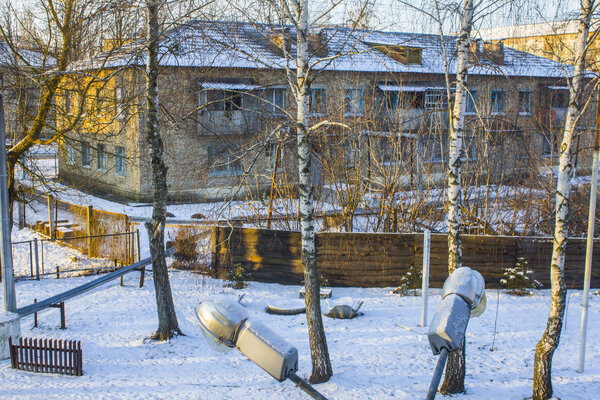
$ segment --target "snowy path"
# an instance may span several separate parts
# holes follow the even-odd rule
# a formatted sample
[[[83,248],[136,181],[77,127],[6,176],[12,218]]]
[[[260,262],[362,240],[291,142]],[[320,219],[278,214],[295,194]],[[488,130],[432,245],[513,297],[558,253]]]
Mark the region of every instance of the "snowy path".
[[[22,321],[23,336],[83,340],[84,377],[72,377],[11,370],[9,361],[0,361],[0,399],[307,399],[306,395],[289,382],[278,383],[236,351],[224,354],[214,352],[204,341],[193,313],[194,307],[208,295],[222,291],[222,282],[186,272],[173,271],[171,280],[180,326],[186,335],[165,343],[144,342],[157,326],[152,280],[142,289],[137,288],[138,276],[127,276],[125,288],[112,283],[85,296],[66,303],[67,331],[59,330],[59,314],[56,309],[40,313],[40,326],[32,329],[33,319],[29,316]],[[398,328],[396,323],[418,327],[420,298],[391,296],[388,289],[333,288],[333,300],[347,296],[364,301],[364,315],[354,320],[335,320],[324,317],[334,374],[330,382],[317,386],[329,399],[413,399],[425,396],[436,359],[430,352],[426,337]],[[518,298],[501,292],[495,351],[490,352],[496,308],[497,291],[488,291],[488,309],[482,316],[471,321],[468,331],[467,356],[467,394],[455,399],[521,399],[531,394],[532,363],[535,345],[544,328],[549,308],[549,293],[546,289],[533,297]],[[589,346],[585,374],[576,373],[580,312],[581,290],[570,293],[567,324],[554,359],[553,373],[556,396],[566,399],[600,399],[600,348]],[[299,287],[251,282],[243,302],[251,312],[298,347],[300,356],[299,374],[306,377],[311,372],[305,316],[276,316],[263,313],[266,302],[284,302],[297,297]],[[45,298],[94,278],[87,277],[60,280],[22,281],[17,283],[18,306],[28,305],[34,297]],[[588,338],[591,344],[600,334],[600,296],[592,296]],[[439,290],[434,290],[430,298],[430,308],[434,307],[439,298]]]

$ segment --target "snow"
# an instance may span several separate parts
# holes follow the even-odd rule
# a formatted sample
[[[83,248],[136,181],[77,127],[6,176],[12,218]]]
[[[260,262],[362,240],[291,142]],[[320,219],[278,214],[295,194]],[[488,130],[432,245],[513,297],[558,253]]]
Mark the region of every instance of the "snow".
[[[9,361],[0,361],[0,398],[7,399],[152,399],[166,398],[189,399],[307,399],[306,395],[288,381],[279,383],[235,350],[224,354],[213,351],[204,340],[193,309],[210,295],[222,292],[223,281],[181,271],[171,271],[170,276],[178,319],[184,335],[162,344],[145,340],[157,327],[156,310],[152,280],[147,278],[145,288],[137,288],[138,274],[126,276],[124,288],[116,281],[66,303],[67,330],[59,330],[59,312],[52,309],[39,313],[39,328],[32,328],[32,317],[23,318],[21,327],[23,336],[31,337],[82,340],[84,376],[75,377],[11,370]],[[412,296],[402,297],[390,294],[390,288],[333,288],[333,300],[350,297],[354,301],[364,301],[363,315],[351,320],[336,320],[323,317],[334,373],[329,382],[316,386],[329,399],[407,399],[422,398],[427,390],[437,358],[431,354],[426,336],[414,333],[428,328],[419,328],[421,298]],[[462,399],[521,399],[531,395],[534,348],[545,327],[550,301],[549,290],[536,291],[536,296],[522,297],[510,296],[503,291],[491,290],[487,292],[488,308],[481,317],[472,319],[467,330],[467,393],[456,397]],[[556,397],[572,399],[594,399],[600,392],[600,349],[592,344],[600,334],[600,296],[591,296],[588,335],[589,341],[585,374],[576,373],[579,333],[581,291],[570,291],[566,322],[553,365],[553,383]],[[265,314],[266,302],[284,303],[297,298],[300,287],[251,282],[242,301],[248,312],[297,347],[299,352],[299,375],[305,378],[310,374],[310,357],[305,315],[281,316]],[[66,279],[47,279],[16,282],[18,307],[30,304],[34,297],[45,298],[94,279],[90,276]],[[430,290],[429,306],[432,310],[440,299],[440,289]],[[493,350],[496,304],[498,304],[497,329]],[[398,323],[414,327],[414,332],[398,328]],[[227,288],[224,293],[234,298],[238,292]]]

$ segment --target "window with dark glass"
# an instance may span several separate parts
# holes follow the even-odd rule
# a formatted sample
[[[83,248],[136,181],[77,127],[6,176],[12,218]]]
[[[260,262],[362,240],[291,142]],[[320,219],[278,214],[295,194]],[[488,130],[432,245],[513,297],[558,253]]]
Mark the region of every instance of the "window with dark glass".
[[[310,105],[310,111],[313,113],[325,114],[325,98],[326,90],[323,88],[315,88],[311,89],[309,101]]]
[[[505,99],[504,95],[504,91],[500,90],[492,90],[491,93],[491,113],[494,114],[500,114],[504,113],[504,99]]]
[[[465,93],[466,97],[466,110],[465,108],[466,113],[476,114],[477,112],[476,104],[477,102],[477,89],[471,89]]]
[[[524,114],[531,114],[531,92],[529,91],[519,91],[519,113]]]
[[[86,167],[90,167],[91,159],[90,148],[88,143],[82,141],[81,146],[81,154],[82,152],[81,158],[82,156],[81,162],[82,166]]]
[[[125,176],[125,148],[122,146],[116,146],[115,149],[115,173],[118,175]]]
[[[358,115],[362,115],[363,111],[363,100],[362,96],[363,90],[361,89],[345,89],[344,93],[345,99],[345,114],[354,116]]]
[[[103,144],[97,144],[97,168],[100,170],[106,170],[106,158],[105,145]]]
[[[210,169],[209,175],[238,175],[242,173],[242,162],[240,157],[238,154],[234,154],[227,146],[220,146],[217,145],[208,147],[208,165]]]
[[[242,108],[242,94],[231,91],[217,90],[207,90],[206,93],[206,109],[209,111],[233,111],[238,110]]]

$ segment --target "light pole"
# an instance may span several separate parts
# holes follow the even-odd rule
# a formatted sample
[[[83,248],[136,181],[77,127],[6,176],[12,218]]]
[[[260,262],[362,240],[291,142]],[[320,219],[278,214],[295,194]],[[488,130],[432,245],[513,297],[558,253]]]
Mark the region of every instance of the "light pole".
[[[8,198],[6,152],[5,127],[3,101],[2,93],[0,93],[0,142],[2,147],[0,150],[0,215],[1,220],[0,237],[3,288],[3,311],[13,312],[17,312],[13,273],[12,254],[10,232],[9,200]]]
[[[485,285],[484,279],[480,273],[467,267],[462,267],[455,270],[445,281],[442,291],[442,299],[437,307],[428,332],[428,338],[433,354],[439,356],[435,371],[425,400],[434,400],[446,361],[448,352],[459,350],[463,343],[466,330],[470,317],[480,316],[486,308]]]
[[[20,336],[20,321],[16,306],[16,301],[13,272],[11,244],[8,195],[7,180],[6,148],[5,133],[4,114],[2,93],[0,93],[0,199],[0,253],[2,269],[3,299],[3,307],[0,313],[0,359],[6,359],[10,357],[9,341],[9,337],[16,342]]]
[[[328,400],[296,374],[298,366],[298,350],[269,328],[257,320],[251,319],[245,309],[238,303],[232,299],[222,296],[213,296],[196,307],[195,312],[205,338],[210,346],[217,351],[225,352],[237,347],[240,352],[276,379],[281,382],[288,378],[313,398],[319,400]]]

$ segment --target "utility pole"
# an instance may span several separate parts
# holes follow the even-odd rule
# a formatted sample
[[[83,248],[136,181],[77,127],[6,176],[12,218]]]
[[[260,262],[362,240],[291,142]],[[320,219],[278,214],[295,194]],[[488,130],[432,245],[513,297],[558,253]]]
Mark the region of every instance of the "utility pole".
[[[591,274],[594,237],[594,230],[598,174],[598,170],[600,139],[600,90],[597,99],[597,110],[595,140],[593,150],[592,175],[590,189],[590,195],[587,238],[584,279],[584,286],[582,308],[582,316],[580,332],[580,339],[579,362],[577,371],[581,373],[584,371],[587,323],[589,303],[589,295]]]
[[[11,231],[9,216],[9,206],[7,180],[6,145],[3,100],[2,94],[0,92],[0,143],[2,148],[0,150],[0,213],[1,220],[0,237],[3,292],[3,311],[17,312],[13,272],[11,241],[10,233]]]

